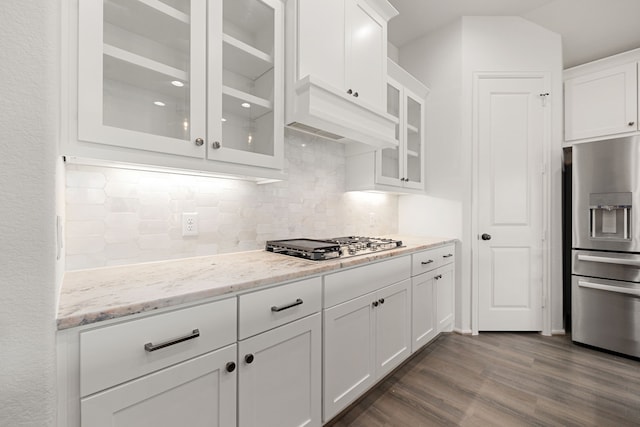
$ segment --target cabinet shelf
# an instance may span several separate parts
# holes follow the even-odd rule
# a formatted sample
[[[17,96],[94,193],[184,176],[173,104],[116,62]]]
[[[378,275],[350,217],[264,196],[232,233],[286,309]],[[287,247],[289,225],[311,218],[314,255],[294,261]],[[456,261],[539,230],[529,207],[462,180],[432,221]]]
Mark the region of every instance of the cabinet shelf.
[[[246,77],[252,80],[255,80],[268,71],[273,68],[273,57],[229,35],[223,34],[223,61],[225,68],[238,74]]]
[[[224,85],[222,90],[223,96],[223,112],[255,120],[272,111],[273,107],[273,103],[270,101]],[[246,108],[241,105],[246,102],[252,105],[248,108]]]
[[[165,75],[165,76],[185,82],[188,82],[188,74],[184,71],[127,51],[108,44],[104,44],[103,51],[104,55],[105,67],[118,67],[118,70],[109,68],[109,73],[113,72],[118,73],[132,71],[131,69],[139,68],[144,69],[135,73],[136,74],[147,70]],[[128,67],[125,65],[119,66],[116,64],[129,64]],[[130,68],[129,70],[123,69],[123,67]],[[126,74],[119,74],[125,77]],[[113,59],[118,61],[113,61]]]
[[[116,25],[133,33],[142,35],[147,38],[163,44],[174,45],[178,40],[189,40],[190,15],[174,8],[159,0],[105,0],[104,5],[104,21]]]
[[[409,150],[407,150],[406,153],[408,157],[412,157],[419,158],[419,153],[415,151]]]
[[[419,134],[420,131],[418,127],[407,123],[407,130],[412,133],[417,134]]]

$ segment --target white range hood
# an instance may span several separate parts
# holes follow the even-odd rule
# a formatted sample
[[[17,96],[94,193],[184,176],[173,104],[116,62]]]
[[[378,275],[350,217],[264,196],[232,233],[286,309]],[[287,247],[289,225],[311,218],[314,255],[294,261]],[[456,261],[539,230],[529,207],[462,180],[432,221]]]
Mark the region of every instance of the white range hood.
[[[286,125],[295,129],[340,142],[358,142],[372,150],[395,147],[399,144],[394,134],[398,119],[387,113],[363,107],[362,103],[356,103],[348,96],[331,87],[319,79],[312,76],[308,76],[297,82],[295,88],[294,110],[289,117],[290,122]]]
[[[348,143],[360,150],[371,151],[399,146],[396,131],[398,120],[387,111],[387,22],[399,12],[386,0],[288,0],[286,4],[286,71],[285,80],[286,94],[285,109],[286,123],[289,127],[336,141]]]

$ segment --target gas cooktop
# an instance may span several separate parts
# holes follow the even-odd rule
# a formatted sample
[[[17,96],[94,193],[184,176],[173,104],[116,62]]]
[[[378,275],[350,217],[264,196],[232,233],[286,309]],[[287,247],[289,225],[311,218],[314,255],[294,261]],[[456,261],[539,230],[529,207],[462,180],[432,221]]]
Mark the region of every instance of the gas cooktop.
[[[352,236],[324,239],[311,239],[303,238],[267,241],[265,249],[269,251],[316,261],[355,256],[367,254],[373,252],[388,250],[403,246],[402,241],[392,239],[372,237]]]

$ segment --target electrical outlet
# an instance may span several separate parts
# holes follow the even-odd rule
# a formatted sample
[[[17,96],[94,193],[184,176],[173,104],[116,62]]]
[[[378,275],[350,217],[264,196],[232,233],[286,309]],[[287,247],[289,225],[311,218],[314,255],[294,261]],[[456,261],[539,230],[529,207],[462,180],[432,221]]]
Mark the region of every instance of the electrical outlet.
[[[182,215],[182,236],[198,236],[198,216],[197,212],[189,213],[184,212]]]

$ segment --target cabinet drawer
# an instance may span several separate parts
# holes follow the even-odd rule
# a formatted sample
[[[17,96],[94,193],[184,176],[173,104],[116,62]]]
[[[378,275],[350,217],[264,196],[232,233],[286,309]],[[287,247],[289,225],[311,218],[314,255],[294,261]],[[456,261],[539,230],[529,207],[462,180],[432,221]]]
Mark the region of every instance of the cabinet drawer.
[[[451,263],[455,261],[455,245],[452,244],[437,248],[426,250],[412,255],[412,265],[411,274],[413,277]]]
[[[96,329],[80,333],[80,388],[81,396],[85,396],[224,346],[235,342],[237,338],[237,304],[235,298],[223,300]]]
[[[440,249],[436,248],[423,251],[418,253],[412,254],[412,264],[411,275],[414,276],[433,270],[437,268],[441,265],[441,256]]]
[[[351,269],[346,271],[325,276],[324,289],[324,306],[327,308],[339,304],[389,285],[399,282],[410,277],[411,271],[411,256],[402,256],[381,262]]]
[[[243,339],[284,324],[301,318],[321,310],[321,278],[316,277],[243,295],[239,296],[239,339]]]
[[[440,266],[446,265],[455,262],[455,245],[448,245],[438,249],[439,252],[438,257],[440,261]]]

